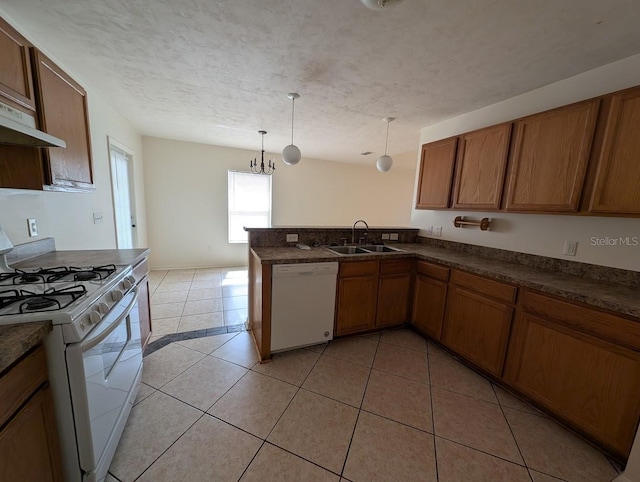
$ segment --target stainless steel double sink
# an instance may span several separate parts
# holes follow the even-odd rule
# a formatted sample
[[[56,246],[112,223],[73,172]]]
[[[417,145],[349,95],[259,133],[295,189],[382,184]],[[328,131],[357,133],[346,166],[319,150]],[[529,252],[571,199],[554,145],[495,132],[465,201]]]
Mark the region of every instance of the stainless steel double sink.
[[[325,248],[336,254],[342,255],[365,254],[371,254],[391,252],[404,252],[403,250],[383,245],[362,245],[360,246],[333,246]]]

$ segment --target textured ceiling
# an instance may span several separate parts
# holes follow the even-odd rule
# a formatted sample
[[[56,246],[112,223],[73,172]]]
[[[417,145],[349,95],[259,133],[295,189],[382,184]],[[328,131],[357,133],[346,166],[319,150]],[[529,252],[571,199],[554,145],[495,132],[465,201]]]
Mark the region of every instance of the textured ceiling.
[[[285,94],[298,91],[302,97],[296,102],[295,141],[305,157],[373,164],[384,149],[385,115],[398,118],[390,125],[389,154],[417,151],[420,128],[640,52],[639,0],[406,0],[391,10],[376,13],[355,0],[2,0],[0,10],[31,38],[94,89],[144,134],[232,147],[259,149],[258,129],[266,129],[265,150],[278,153],[290,140],[290,101]],[[359,154],[364,151],[374,152],[366,158]]]

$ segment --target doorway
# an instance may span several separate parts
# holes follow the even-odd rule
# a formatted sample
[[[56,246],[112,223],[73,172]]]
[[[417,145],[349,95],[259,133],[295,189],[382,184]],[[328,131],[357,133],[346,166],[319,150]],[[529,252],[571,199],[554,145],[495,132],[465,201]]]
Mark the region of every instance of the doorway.
[[[136,229],[135,209],[133,191],[133,151],[111,138],[108,138],[109,150],[112,192],[116,233],[116,244],[118,249],[132,249],[136,244]]]

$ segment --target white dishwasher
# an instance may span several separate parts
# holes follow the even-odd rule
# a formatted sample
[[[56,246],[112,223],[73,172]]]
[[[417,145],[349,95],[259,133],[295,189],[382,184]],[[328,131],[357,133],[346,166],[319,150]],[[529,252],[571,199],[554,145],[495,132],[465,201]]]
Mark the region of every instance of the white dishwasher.
[[[338,262],[326,262],[324,263],[309,263],[274,265],[272,272],[271,347],[271,351],[274,352],[326,342],[333,338],[334,318]]]

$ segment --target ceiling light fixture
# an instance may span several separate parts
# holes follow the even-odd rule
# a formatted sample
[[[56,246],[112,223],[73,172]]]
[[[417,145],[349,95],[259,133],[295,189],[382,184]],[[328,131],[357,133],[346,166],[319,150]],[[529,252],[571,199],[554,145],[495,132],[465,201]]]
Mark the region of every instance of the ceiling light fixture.
[[[402,0],[360,0],[366,7],[376,11],[387,10],[392,7],[402,2]]]
[[[263,130],[257,131],[262,137],[261,162],[259,167],[257,161],[257,157],[250,161],[250,168],[252,173],[257,174],[272,175],[276,168],[274,160],[273,164],[271,160],[268,161],[268,166],[265,170],[264,157],[264,135],[268,133]]]
[[[294,120],[294,110],[295,100],[301,96],[297,93],[289,93],[288,98],[292,100],[291,131],[291,144],[285,147],[282,152],[282,158],[285,164],[290,165],[296,165],[300,161],[301,157],[301,152],[299,148],[293,144]]]
[[[389,123],[396,119],[393,117],[384,117],[383,121],[387,122],[387,126],[385,146],[385,154],[379,158],[376,163],[376,168],[381,172],[386,172],[390,170],[393,163],[393,159],[387,155],[387,151],[389,130]]]

